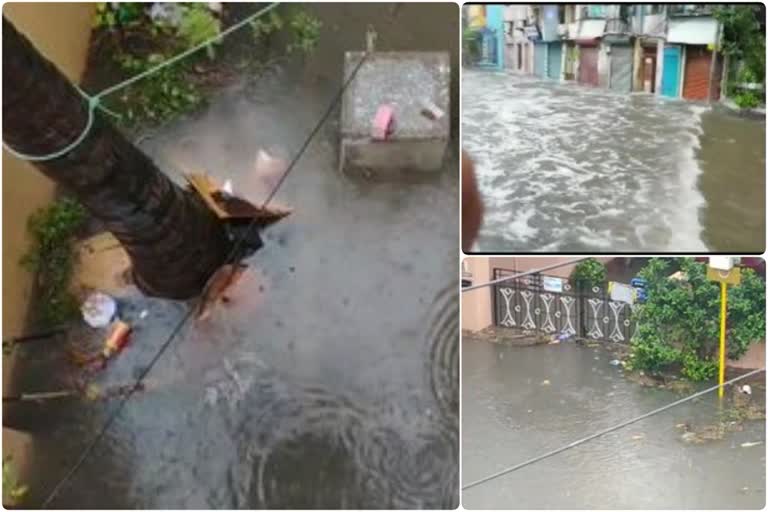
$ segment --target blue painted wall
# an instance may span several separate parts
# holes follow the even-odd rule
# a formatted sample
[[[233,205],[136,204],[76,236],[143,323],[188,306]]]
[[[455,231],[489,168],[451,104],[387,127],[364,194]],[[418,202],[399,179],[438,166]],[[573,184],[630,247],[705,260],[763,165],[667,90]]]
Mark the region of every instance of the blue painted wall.
[[[556,41],[560,40],[558,33],[559,18],[558,5],[544,5],[542,8],[541,30],[542,41],[548,42],[551,41]]]
[[[664,48],[664,55],[662,79],[661,90],[661,95],[669,97],[678,97],[679,83],[680,78],[681,50],[679,46],[668,46]]]
[[[560,79],[562,64],[562,44],[558,42],[548,44],[548,53],[547,74],[548,78],[558,80]]]
[[[497,56],[496,60],[497,68],[504,68],[503,57],[505,44],[504,29],[504,5],[486,5],[486,22],[488,28],[495,31],[497,39],[496,44]]]

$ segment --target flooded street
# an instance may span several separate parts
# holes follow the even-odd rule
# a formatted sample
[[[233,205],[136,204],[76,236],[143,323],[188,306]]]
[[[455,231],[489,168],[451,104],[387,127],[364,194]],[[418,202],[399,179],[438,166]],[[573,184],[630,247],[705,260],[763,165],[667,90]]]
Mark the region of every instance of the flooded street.
[[[627,95],[570,84],[559,84],[511,74],[464,70],[462,81],[462,141],[477,163],[479,185],[486,203],[485,220],[475,250],[489,252],[539,251],[544,252],[702,251],[761,252],[765,245],[765,121],[741,118],[721,108],[642,94]]]
[[[250,270],[234,290],[231,304],[217,308],[207,321],[188,324],[147,377],[147,390],[133,397],[83,467],[50,506],[57,508],[455,508],[458,504],[458,303],[455,276],[458,265],[458,163],[452,155],[434,180],[418,184],[361,182],[347,179],[337,170],[338,118],[335,114],[319,133],[277,194],[276,202],[294,207],[294,213],[264,233],[265,247],[247,260]],[[231,178],[235,192],[258,204],[269,185],[252,171],[258,149],[291,160],[339,90],[343,50],[362,48],[367,21],[403,16],[380,27],[379,48],[423,49],[417,37],[421,6],[404,5],[396,13],[386,4],[333,11],[317,7],[324,26],[317,55],[300,62],[291,62],[220,93],[200,116],[169,125],[143,141],[141,146],[180,184],[182,171],[205,170],[220,182]],[[45,407],[26,406],[15,412],[35,428],[28,505],[38,507],[118,403],[67,402]],[[137,326],[129,347],[99,379],[102,385],[130,382],[145,367],[186,310],[184,304],[145,298],[133,290],[121,298],[124,319]],[[20,363],[20,389],[50,389],[67,381],[63,354],[29,349]],[[458,7],[446,4],[431,15],[456,47]],[[82,330],[69,333],[68,345],[99,344],[103,341]],[[329,41],[335,32],[344,33],[351,47]],[[405,41],[394,40],[398,33],[407,34]]]
[[[698,444],[683,442],[681,423],[697,428],[718,423],[718,402],[714,392],[499,478],[463,492],[462,503],[468,509],[500,508],[529,509],[759,509],[765,505],[765,420],[744,421],[742,431],[726,432],[723,438]],[[590,348],[574,344],[510,347],[464,338],[462,349],[463,485],[679,399],[683,396],[668,390],[644,387],[625,379],[618,368],[609,364],[613,356],[600,347]],[[764,374],[758,374],[751,399],[765,405]],[[730,388],[724,409],[731,407]]]

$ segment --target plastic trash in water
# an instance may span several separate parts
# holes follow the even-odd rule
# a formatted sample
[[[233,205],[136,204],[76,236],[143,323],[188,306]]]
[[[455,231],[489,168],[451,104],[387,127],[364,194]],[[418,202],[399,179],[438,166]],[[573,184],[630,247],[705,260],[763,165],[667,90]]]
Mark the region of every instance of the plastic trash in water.
[[[231,196],[234,195],[232,183],[230,179],[227,179],[221,188],[222,191]]]
[[[745,384],[739,388],[740,391],[745,394],[750,395],[752,394],[751,386],[747,384]]]
[[[617,359],[614,359],[609,362],[610,365],[615,366],[619,366],[621,363],[621,361]]]
[[[420,112],[423,116],[432,121],[436,121],[441,119],[445,114],[443,110],[438,107],[430,100],[426,100],[422,105],[422,108]]]
[[[83,318],[88,325],[94,328],[102,328],[108,326],[116,315],[117,307],[115,300],[107,294],[100,292],[92,292],[81,306],[81,310]]]
[[[132,329],[126,322],[118,321],[114,326],[109,336],[105,342],[102,354],[105,359],[109,358],[120,352],[127,343]]]

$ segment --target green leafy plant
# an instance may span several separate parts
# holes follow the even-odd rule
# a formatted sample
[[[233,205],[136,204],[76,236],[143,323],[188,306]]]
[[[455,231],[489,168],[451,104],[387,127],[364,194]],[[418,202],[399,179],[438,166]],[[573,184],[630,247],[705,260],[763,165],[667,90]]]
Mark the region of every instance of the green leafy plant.
[[[289,39],[285,50],[290,53],[297,51],[307,54],[314,50],[319,40],[322,22],[303,9],[290,6],[291,9],[280,14],[277,10],[273,10],[267,16],[251,21],[251,27],[254,39],[258,42],[264,44],[271,42],[272,37],[282,30],[287,28]]]
[[[137,21],[141,16],[143,11],[143,7],[142,3],[121,2],[117,3],[97,3],[93,24],[94,28],[114,29],[116,26],[129,24]]]
[[[3,505],[15,506],[28,492],[28,486],[20,483],[17,474],[13,460],[11,456],[5,456],[3,459],[3,476],[2,480],[3,494]]]
[[[654,257],[639,274],[646,280],[648,299],[635,310],[634,317],[637,327],[631,342],[630,368],[658,373],[679,369],[684,376],[692,380],[704,380],[712,377],[717,367],[716,359],[719,341],[720,288],[718,284],[706,279],[706,265],[687,258],[680,261],[680,269],[684,279],[670,279],[669,261]],[[729,288],[727,321],[727,357],[734,359],[743,355],[751,344],[763,338],[765,329],[765,282],[751,269],[743,267],[741,285]]]
[[[462,35],[462,52],[465,64],[471,64],[480,60],[482,49],[481,33],[475,29],[465,28]]]
[[[219,21],[204,4],[193,4],[184,6],[177,33],[187,46],[190,47],[200,44],[219,35],[221,31],[221,26]],[[215,54],[213,46],[214,45],[210,44],[206,47],[209,58],[214,58]]]
[[[74,269],[73,244],[76,232],[82,227],[86,218],[86,211],[80,204],[71,199],[64,198],[56,201],[49,206],[38,210],[30,216],[27,227],[32,239],[31,246],[20,262],[26,269],[36,274],[39,294],[39,301],[38,305],[40,321],[43,325],[55,325],[63,323],[77,314],[78,308],[76,300],[67,290]]]
[[[701,381],[711,379],[717,374],[719,363],[710,359],[701,359],[693,351],[683,351],[681,354],[682,366],[681,373],[687,378],[694,381]]]
[[[94,23],[98,30],[109,31],[109,37],[98,37],[93,39],[106,47],[94,55],[107,55],[117,67],[116,73],[127,78],[146,71],[188,49],[212,41],[205,46],[206,52],[198,52],[149,75],[132,85],[106,98],[106,107],[118,114],[118,123],[123,127],[134,131],[161,124],[181,115],[195,111],[204,105],[212,83],[232,76],[227,57],[216,59],[215,47],[221,43],[221,21],[206,3],[129,3],[99,4]],[[263,49],[267,49],[274,36],[284,31],[287,52],[309,53],[315,48],[319,39],[322,23],[303,9],[292,5],[273,10],[266,15],[251,21],[251,30]],[[233,66],[242,71],[261,59],[266,60],[266,52],[253,52],[254,48],[238,49],[232,46],[230,55],[242,56]],[[209,61],[204,61],[206,53]]]
[[[267,16],[262,17],[252,20],[250,24],[254,38],[259,41],[268,40],[273,34],[282,29],[284,22],[277,10],[271,10]]]
[[[315,48],[319,40],[322,23],[316,18],[304,11],[300,10],[294,14],[289,24],[292,34],[293,41],[287,45],[287,52],[299,51],[305,54],[311,53]]]
[[[604,264],[593,258],[589,258],[578,263],[571,274],[570,278],[573,284],[576,289],[588,289],[596,286],[600,286],[606,281],[606,269]]]
[[[198,87],[187,79],[182,64],[177,67],[168,67],[150,75],[136,85],[128,88],[119,96],[120,104],[113,108],[123,113],[123,126],[130,127],[149,122],[156,124],[162,123],[183,113],[191,111],[199,107],[204,103],[205,99]],[[138,58],[128,55],[121,56],[120,66],[126,71],[132,73],[139,73],[156,65],[166,59],[162,54],[155,53],[143,58]]]
[[[735,92],[730,86],[734,79],[738,83],[765,83],[765,34],[760,23],[760,17],[765,16],[764,6],[756,4],[734,4],[718,6],[714,9],[713,14],[717,20],[722,23],[723,36],[722,52],[728,55],[732,63],[731,69],[735,70],[740,67],[734,64],[741,63],[740,69],[736,75],[731,74],[728,88],[735,101],[740,107],[745,108],[756,106],[755,102],[761,99],[753,92]]]
[[[734,103],[741,108],[754,108],[759,106],[761,102],[761,98],[755,92],[751,91],[745,91],[743,92],[739,92],[734,95]]]

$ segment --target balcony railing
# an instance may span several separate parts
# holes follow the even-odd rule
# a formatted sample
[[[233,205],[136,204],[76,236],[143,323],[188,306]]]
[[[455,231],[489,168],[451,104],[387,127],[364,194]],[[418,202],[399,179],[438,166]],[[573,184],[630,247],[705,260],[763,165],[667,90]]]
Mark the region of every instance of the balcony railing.
[[[585,5],[580,7],[580,10],[579,14],[581,19],[600,19],[605,18],[605,9],[603,5]]]
[[[615,18],[606,20],[606,26],[604,31],[608,34],[626,34],[631,32],[629,24],[627,20],[623,19],[617,19]]]
[[[580,7],[579,13],[581,19],[619,19],[627,22],[633,10],[631,5],[627,4],[615,5],[585,5]]]
[[[716,5],[712,4],[679,4],[675,5],[668,5],[667,11],[669,16],[711,16],[713,13]]]

